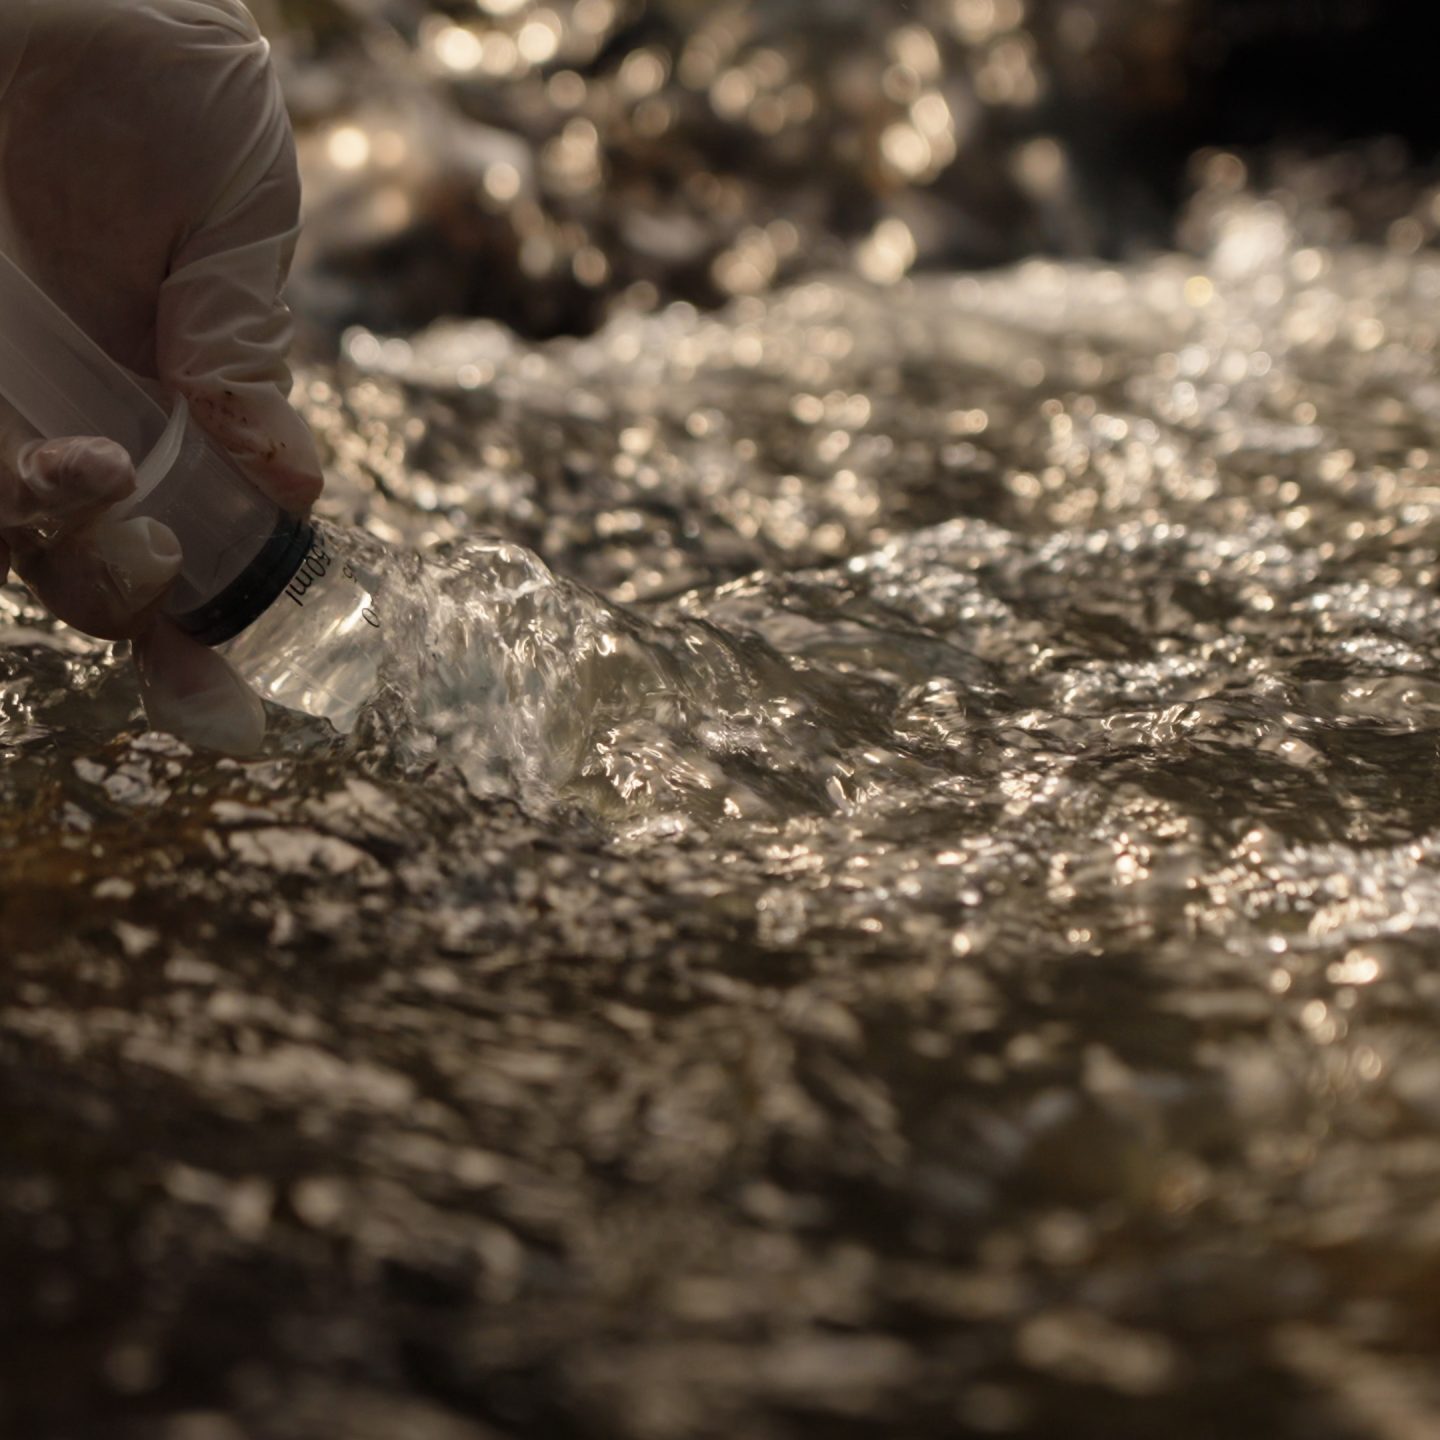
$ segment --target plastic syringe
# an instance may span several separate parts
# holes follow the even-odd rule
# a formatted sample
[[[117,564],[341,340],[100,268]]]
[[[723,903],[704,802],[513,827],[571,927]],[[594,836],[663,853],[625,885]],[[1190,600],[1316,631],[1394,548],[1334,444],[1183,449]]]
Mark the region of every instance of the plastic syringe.
[[[190,418],[184,398],[176,398],[169,413],[97,344],[6,255],[0,251],[0,392],[43,437],[104,436],[122,445],[136,466],[136,490],[108,512],[117,519],[140,515],[156,519],[174,531],[182,551],[181,571],[165,602],[165,613],[180,627],[206,644],[217,645],[241,633],[282,594],[315,542],[311,524],[291,516],[253,486],[226,452]]]

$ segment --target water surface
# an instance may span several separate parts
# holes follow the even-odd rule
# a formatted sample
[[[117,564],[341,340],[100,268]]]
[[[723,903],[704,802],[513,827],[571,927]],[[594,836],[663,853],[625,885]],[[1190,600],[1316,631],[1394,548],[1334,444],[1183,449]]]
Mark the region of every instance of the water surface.
[[[405,341],[353,331],[342,362],[304,375],[304,404],[332,458],[329,515],[365,529],[388,567],[386,683],[353,738],[278,713],[267,755],[239,764],[139,730],[133,685],[111,649],[55,629],[12,588],[0,596],[0,1134],[0,1416],[25,1437],[762,1437],[880,1435],[1423,1437],[1437,1427],[1440,907],[1439,390],[1433,374],[1440,257],[1297,237],[1280,206],[1239,194],[1208,215],[1208,256],[929,275],[888,287],[824,278],[706,315],[684,305],[614,320],[592,338],[530,345],[486,322],[440,325]]]

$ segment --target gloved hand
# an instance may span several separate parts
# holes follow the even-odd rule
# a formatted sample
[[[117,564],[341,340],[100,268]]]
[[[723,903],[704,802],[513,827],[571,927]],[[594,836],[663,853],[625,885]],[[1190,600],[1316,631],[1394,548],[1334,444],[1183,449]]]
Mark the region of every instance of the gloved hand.
[[[299,188],[291,130],[264,39],[240,0],[0,0],[0,246],[118,361],[160,390],[184,394],[195,419],[236,458],[255,484],[287,509],[302,513],[320,493],[322,478],[312,436],[289,404],[291,320],[280,297],[298,234]],[[197,743],[239,754],[256,749],[264,733],[263,707],[223,659],[156,616],[165,589],[179,568],[174,534],[156,521],[106,522],[103,509],[134,487],[132,459],[115,443],[89,436],[43,442],[0,401],[0,582],[11,564],[55,615],[90,634],[132,640],[149,721]]]

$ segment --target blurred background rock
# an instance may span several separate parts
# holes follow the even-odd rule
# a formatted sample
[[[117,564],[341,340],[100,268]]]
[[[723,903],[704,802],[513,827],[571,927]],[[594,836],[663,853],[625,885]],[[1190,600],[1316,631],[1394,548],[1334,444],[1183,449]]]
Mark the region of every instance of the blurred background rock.
[[[1175,242],[1177,211],[1195,190],[1202,244],[1205,193],[1257,181],[1330,226],[1404,248],[1429,242],[1440,211],[1417,165],[1438,139],[1418,4],[1347,0],[668,0],[252,0],[275,45],[300,140],[309,219],[293,292],[310,348],[324,354],[348,325],[407,332],[440,314],[493,316],[531,337],[592,331],[616,305],[643,310],[677,298],[708,307],[814,271],[850,268],[883,285],[920,268],[985,266],[1031,253],[1122,255]],[[1248,163],[1212,165],[1206,147],[1237,147]],[[1380,135],[1388,145],[1337,151],[1337,145]]]

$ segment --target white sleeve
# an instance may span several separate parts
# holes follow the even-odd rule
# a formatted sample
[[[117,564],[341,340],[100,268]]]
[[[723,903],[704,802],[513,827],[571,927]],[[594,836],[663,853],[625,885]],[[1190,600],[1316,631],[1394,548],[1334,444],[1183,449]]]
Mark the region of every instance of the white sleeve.
[[[294,330],[282,293],[298,238],[300,191],[292,132],[267,44],[239,0],[149,0],[185,23],[183,72],[215,142],[214,189],[173,254],[157,307],[156,356],[161,380],[187,396],[198,418],[240,458],[270,467],[320,473],[310,430],[288,404],[291,379],[286,360]]]
[[[186,395],[197,418],[279,498],[314,495],[321,472],[308,428],[288,404],[291,318],[281,296],[298,233],[299,193],[293,138],[266,40],[240,0],[0,0],[0,119],[0,241],[118,361]]]

